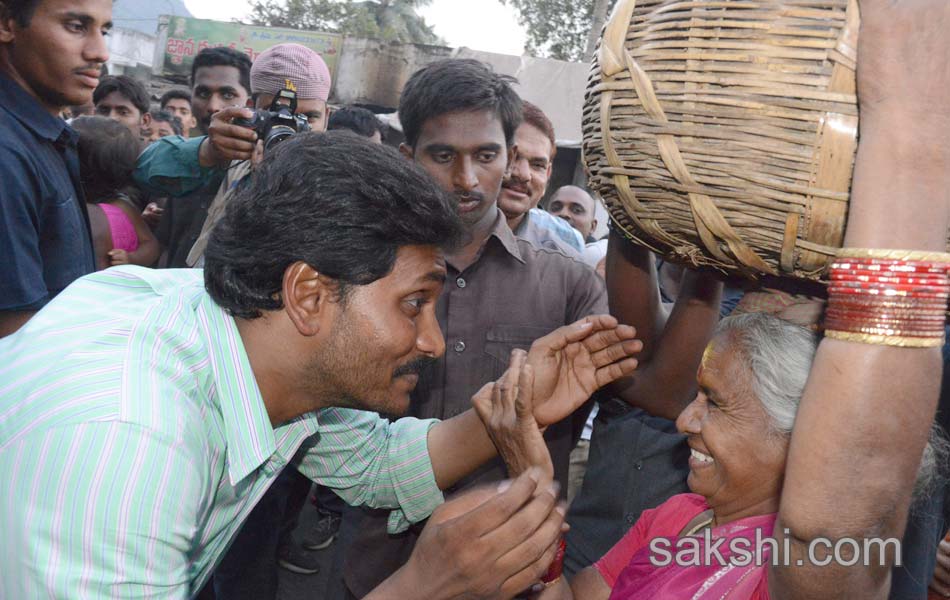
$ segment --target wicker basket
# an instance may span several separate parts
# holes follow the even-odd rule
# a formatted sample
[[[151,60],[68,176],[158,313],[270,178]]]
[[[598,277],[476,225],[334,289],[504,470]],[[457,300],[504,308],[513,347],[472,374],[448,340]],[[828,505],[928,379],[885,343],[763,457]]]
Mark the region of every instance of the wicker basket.
[[[592,188],[605,200],[614,224],[645,245],[670,258],[696,266],[709,266],[754,277],[765,274],[817,279],[843,239],[855,152],[858,118],[855,91],[855,61],[859,14],[856,0],[619,0],[609,21],[591,71],[583,117],[583,150]]]

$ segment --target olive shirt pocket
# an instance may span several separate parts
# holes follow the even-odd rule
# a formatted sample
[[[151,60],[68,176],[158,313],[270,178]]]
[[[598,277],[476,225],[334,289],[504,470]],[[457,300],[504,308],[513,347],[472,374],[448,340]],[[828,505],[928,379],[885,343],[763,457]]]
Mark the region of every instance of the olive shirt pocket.
[[[549,329],[537,327],[506,325],[498,325],[487,330],[485,341],[484,352],[492,358],[486,362],[487,369],[483,378],[485,382],[499,379],[509,365],[511,352],[517,348],[527,351],[535,340],[553,331],[558,326],[553,326]]]

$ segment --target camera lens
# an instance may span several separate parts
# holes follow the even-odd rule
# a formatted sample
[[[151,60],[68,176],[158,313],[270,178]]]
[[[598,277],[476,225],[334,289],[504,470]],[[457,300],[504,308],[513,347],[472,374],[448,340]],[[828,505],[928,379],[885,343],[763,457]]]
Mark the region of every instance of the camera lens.
[[[264,147],[265,151],[272,149],[276,145],[290,137],[296,133],[294,129],[286,125],[274,125],[270,130],[264,140]]]

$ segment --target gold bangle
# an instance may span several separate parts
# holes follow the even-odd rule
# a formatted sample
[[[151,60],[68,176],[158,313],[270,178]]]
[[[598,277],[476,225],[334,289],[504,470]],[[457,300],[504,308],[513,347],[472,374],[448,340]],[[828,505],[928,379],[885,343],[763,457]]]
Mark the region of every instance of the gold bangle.
[[[944,252],[936,252],[912,250],[890,249],[855,248],[840,248],[836,254],[836,258],[869,258],[874,259],[897,260],[950,263],[950,253]]]
[[[862,333],[858,333],[834,330],[825,330],[825,336],[829,338],[845,341],[876,345],[883,345],[896,347],[913,348],[918,348],[941,347],[944,343],[944,337],[912,337],[896,335],[885,335]]]

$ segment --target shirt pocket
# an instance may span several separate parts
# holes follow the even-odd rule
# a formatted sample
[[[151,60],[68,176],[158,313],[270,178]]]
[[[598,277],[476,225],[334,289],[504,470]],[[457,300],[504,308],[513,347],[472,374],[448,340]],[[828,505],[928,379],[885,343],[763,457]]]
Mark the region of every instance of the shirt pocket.
[[[535,340],[553,331],[556,327],[548,329],[539,327],[521,326],[506,326],[502,325],[490,328],[486,333],[484,352],[488,355],[489,359],[486,362],[489,371],[484,374],[485,382],[498,379],[508,367],[512,350],[519,348],[527,351]]]

